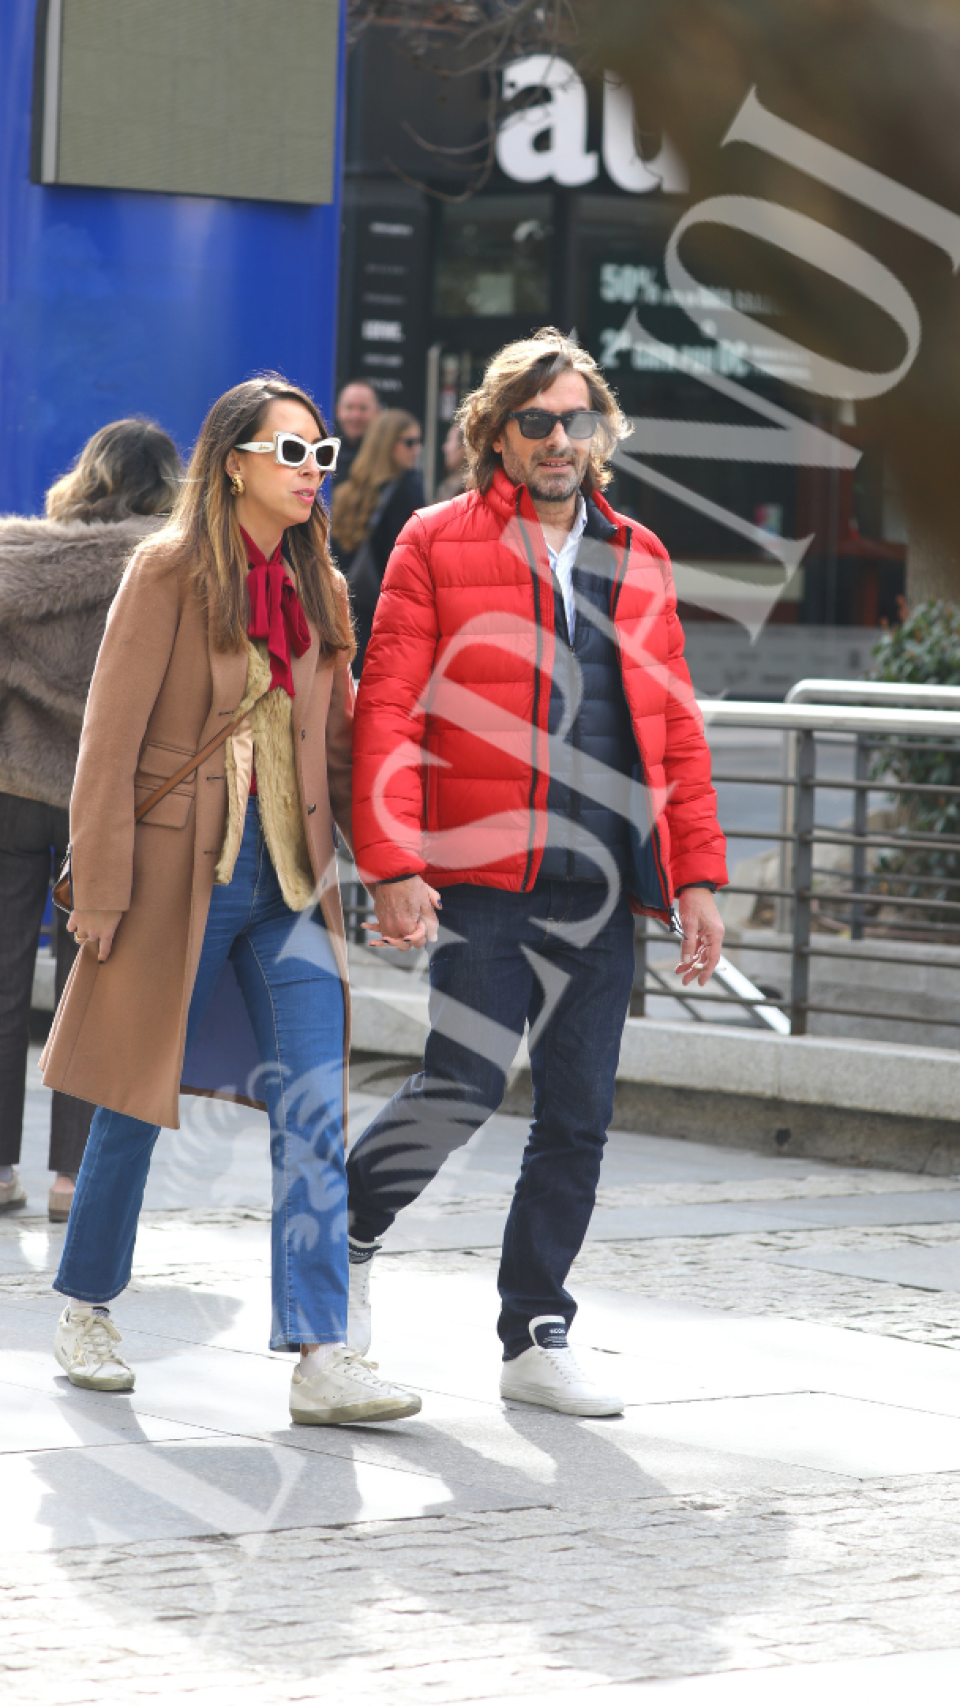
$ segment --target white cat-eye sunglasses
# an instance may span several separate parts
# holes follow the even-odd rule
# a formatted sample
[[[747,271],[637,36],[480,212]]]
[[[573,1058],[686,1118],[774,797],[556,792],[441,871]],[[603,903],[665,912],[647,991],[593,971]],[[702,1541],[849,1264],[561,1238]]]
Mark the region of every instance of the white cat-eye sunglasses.
[[[237,445],[236,449],[260,454],[273,453],[278,464],[286,467],[299,468],[311,454],[321,474],[332,471],[336,466],[341,440],[335,437],[320,439],[311,443],[294,433],[275,431],[270,440],[245,442]]]

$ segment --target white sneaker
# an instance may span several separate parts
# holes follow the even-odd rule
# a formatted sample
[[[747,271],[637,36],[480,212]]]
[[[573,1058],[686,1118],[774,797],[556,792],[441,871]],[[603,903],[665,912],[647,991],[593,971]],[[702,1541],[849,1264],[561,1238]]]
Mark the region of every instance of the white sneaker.
[[[338,1348],[328,1358],[319,1371],[306,1377],[297,1367],[293,1372],[290,1397],[290,1411],[293,1421],[301,1424],[324,1425],[393,1420],[414,1415],[421,1410],[421,1397],[405,1389],[390,1384],[378,1376],[375,1364],[364,1361],[354,1349]]]
[[[118,1351],[122,1336],[107,1312],[99,1314],[94,1306],[73,1304],[66,1307],[61,1315],[55,1336],[54,1353],[72,1384],[82,1388],[109,1391],[131,1391],[135,1383],[135,1375]]]
[[[567,1414],[589,1416],[619,1415],[624,1409],[623,1400],[594,1386],[580,1369],[568,1344],[565,1323],[561,1317],[539,1317],[530,1322],[531,1348],[502,1365],[500,1392],[502,1398],[533,1404]]]
[[[374,1256],[380,1248],[379,1243],[365,1244],[349,1238],[349,1294],[347,1332],[347,1347],[365,1357],[371,1345],[372,1325],[370,1286]]]
[[[19,1208],[26,1205],[27,1199],[27,1194],[19,1178],[16,1168],[13,1168],[11,1180],[0,1183],[0,1212]]]

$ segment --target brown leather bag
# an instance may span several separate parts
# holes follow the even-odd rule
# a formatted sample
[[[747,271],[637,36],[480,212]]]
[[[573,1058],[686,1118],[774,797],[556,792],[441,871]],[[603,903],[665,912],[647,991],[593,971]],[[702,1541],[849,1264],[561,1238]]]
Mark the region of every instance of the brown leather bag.
[[[231,736],[254,708],[249,706],[199,751],[187,761],[143,802],[135,809],[135,823],[139,821],[222,745]],[[62,911],[70,913],[74,908],[71,864],[72,848],[68,846],[66,857],[52,891],[53,902]]]

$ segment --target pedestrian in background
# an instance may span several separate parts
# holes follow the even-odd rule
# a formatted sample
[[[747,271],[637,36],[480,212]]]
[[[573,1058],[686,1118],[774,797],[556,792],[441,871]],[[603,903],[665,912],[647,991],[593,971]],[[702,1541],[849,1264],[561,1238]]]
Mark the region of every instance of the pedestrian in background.
[[[378,415],[369,429],[349,477],[333,494],[331,520],[335,554],[349,584],[354,613],[357,648],[355,674],[361,670],[386,566],[397,537],[412,514],[426,502],[419,462],[422,442],[420,428],[413,416],[402,410],[387,410]]]
[[[445,474],[437,489],[435,502],[445,502],[459,495],[465,490],[468,471],[466,451],[460,426],[455,420],[451,424],[442,446]]]
[[[330,492],[350,476],[354,461],[367,431],[381,410],[380,400],[374,387],[366,380],[356,379],[347,382],[340,391],[335,408],[336,432],[340,435],[341,445],[336,467],[331,475]]]
[[[76,1386],[126,1392],[135,1384],[107,1306],[129,1283],[138,1219],[160,1125],[178,1127],[180,1088],[260,1105],[269,1112],[273,1186],[271,1350],[300,1351],[289,1395],[293,1420],[317,1424],[389,1419],[419,1411],[419,1398],[388,1385],[346,1348],[347,1268],[344,1101],[347,1050],[346,955],[334,846],[334,820],[350,841],[353,640],[346,588],[330,560],[319,484],[337,456],[318,409],[305,392],[276,376],[240,383],[215,403],[202,428],[171,525],[137,552],[112,608],[89,695],[71,807],[73,910],[69,924],[82,946],[42,1058],[45,1083],[97,1102],[55,1286],[68,1299],[54,1340],[57,1360]]]
[[[129,557],[159,516],[172,509],[179,491],[180,463],[175,443],[154,422],[126,418],[101,428],[84,447],[73,469],[52,486],[45,500],[46,518],[4,518],[0,526],[0,1210],[24,1207],[27,1197],[16,1170],[21,1154],[30,1009],[39,935],[52,872],[63,863],[68,841],[68,808],[85,703],[108,612]],[[57,1092],[53,1094],[48,1165],[55,1176],[47,1205],[51,1221],[67,1220],[93,1109],[83,1102]],[[60,914],[54,913],[55,999],[60,1000],[77,948]]]

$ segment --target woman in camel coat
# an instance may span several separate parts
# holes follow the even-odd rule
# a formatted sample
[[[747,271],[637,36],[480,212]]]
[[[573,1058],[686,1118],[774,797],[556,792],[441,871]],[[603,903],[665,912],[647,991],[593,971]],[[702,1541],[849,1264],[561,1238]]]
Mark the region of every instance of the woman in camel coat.
[[[273,1170],[273,1349],[301,1350],[291,1393],[291,1413],[298,1422],[342,1422],[416,1413],[420,1400],[387,1384],[345,1347],[348,1279],[343,1141],[348,1022],[346,953],[335,863],[334,822],[349,839],[353,645],[343,580],[330,563],[319,485],[337,452],[310,397],[280,379],[238,385],[215,404],[201,432],[173,521],[135,555],[112,607],[89,698],[71,807],[73,913],[68,925],[83,944],[42,1057],[45,1084],[97,1104],[55,1287],[70,1299],[58,1327],[55,1354],[75,1385],[126,1391],[134,1384],[106,1305],[128,1284],[142,1195],[159,1126],[177,1126],[179,1090],[248,1101],[269,1111]],[[136,823],[135,810],[222,730],[243,716],[229,738]]]

